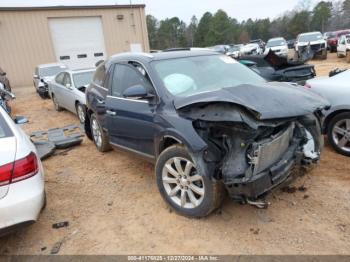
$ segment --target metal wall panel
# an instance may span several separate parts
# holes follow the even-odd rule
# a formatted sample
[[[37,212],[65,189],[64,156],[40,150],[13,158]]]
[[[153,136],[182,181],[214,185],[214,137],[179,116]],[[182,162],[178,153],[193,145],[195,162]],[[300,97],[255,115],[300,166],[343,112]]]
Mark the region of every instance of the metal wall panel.
[[[145,15],[143,7],[123,8],[110,7],[103,9],[85,9],[43,10],[9,11],[0,10],[0,66],[6,71],[13,86],[27,86],[32,84],[32,77],[35,66],[39,64],[56,62],[56,58],[49,28],[49,18],[72,17],[101,17],[104,34],[107,56],[122,52],[129,52],[131,44],[140,43],[144,51],[149,52],[149,46]],[[118,17],[123,16],[123,19],[118,19]]]

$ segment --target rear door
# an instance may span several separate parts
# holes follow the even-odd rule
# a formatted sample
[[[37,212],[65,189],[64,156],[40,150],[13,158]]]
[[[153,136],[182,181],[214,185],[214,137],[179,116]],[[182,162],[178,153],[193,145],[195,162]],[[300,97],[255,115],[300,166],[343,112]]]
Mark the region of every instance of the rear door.
[[[75,103],[74,91],[73,82],[70,74],[66,72],[63,81],[63,85],[61,86],[62,100],[62,105],[67,109],[72,112],[75,112],[75,106],[74,101]]]
[[[128,87],[140,85],[146,88],[149,93],[156,94],[154,89],[146,75],[145,70],[143,75],[134,65],[126,64],[116,64],[112,75],[110,95],[107,96],[106,101],[106,125],[110,137],[110,141],[112,144],[132,150],[142,154],[153,159],[154,153],[154,140],[156,129],[154,118],[156,113],[156,104],[144,99],[130,99],[123,97],[123,93]]]
[[[62,96],[61,87],[63,84],[63,82],[65,74],[66,73],[62,72],[55,77],[54,81],[50,82],[49,85],[50,90],[51,94],[52,94],[56,97],[57,101],[61,104],[60,100],[62,100]]]
[[[6,123],[5,119],[2,114],[6,113],[0,107],[0,200],[6,196],[10,185],[7,185],[6,173],[7,173],[9,169],[11,164],[15,161],[16,149],[16,139],[8,124]]]

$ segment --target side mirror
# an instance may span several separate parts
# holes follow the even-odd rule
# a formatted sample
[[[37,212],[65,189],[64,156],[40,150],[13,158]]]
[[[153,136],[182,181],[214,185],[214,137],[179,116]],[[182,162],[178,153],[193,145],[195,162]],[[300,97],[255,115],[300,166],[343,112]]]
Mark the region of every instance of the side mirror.
[[[154,95],[147,92],[146,88],[143,86],[139,85],[135,85],[128,88],[123,92],[123,97],[128,98],[141,98],[150,99],[154,97]]]
[[[33,76],[34,79],[39,79],[39,76],[35,74]]]
[[[14,120],[15,123],[19,125],[20,125],[24,124],[28,122],[28,119],[26,117],[22,116],[16,116]]]
[[[67,89],[71,89],[71,84],[68,83],[65,85]]]

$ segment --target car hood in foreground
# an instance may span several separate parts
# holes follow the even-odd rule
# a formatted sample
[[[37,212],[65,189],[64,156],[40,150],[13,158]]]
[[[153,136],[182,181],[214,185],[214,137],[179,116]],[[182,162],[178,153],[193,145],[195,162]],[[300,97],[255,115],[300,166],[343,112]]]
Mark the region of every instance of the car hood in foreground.
[[[174,99],[174,105],[177,110],[201,104],[216,103],[229,103],[239,105],[244,107],[251,111],[255,112],[255,116],[260,120],[282,118],[286,118],[306,115],[325,108],[329,107],[329,102],[322,97],[307,90],[300,86],[297,86],[285,83],[268,83],[270,84],[254,85],[249,85],[247,84],[234,87],[220,89],[215,91],[199,93],[188,97],[178,97]]]

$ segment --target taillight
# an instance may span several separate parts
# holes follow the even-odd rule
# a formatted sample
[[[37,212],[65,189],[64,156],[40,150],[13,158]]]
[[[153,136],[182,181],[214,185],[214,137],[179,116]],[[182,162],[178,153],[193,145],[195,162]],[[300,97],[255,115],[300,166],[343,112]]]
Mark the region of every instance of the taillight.
[[[0,186],[1,186],[17,182],[31,177],[38,173],[39,166],[38,165],[38,161],[36,155],[32,152],[27,156],[19,160],[17,160],[13,163],[7,164],[5,165],[0,167]]]
[[[14,163],[10,163],[2,166],[0,166],[0,186],[3,186],[9,184],[11,179],[12,171]]]

